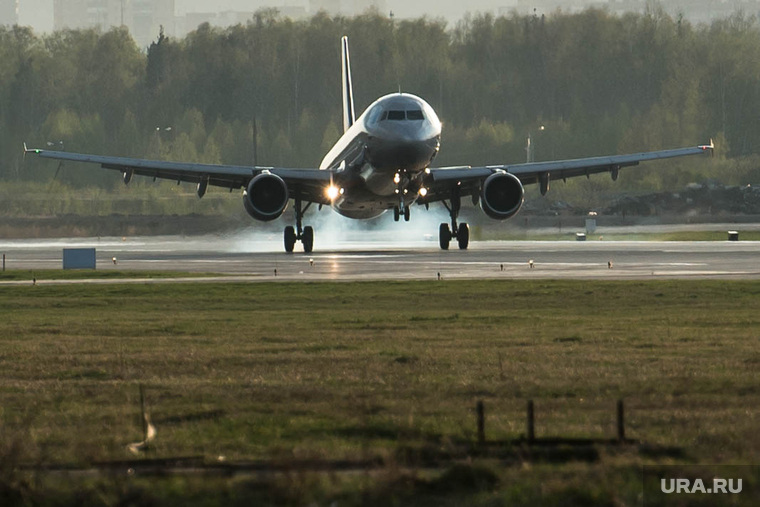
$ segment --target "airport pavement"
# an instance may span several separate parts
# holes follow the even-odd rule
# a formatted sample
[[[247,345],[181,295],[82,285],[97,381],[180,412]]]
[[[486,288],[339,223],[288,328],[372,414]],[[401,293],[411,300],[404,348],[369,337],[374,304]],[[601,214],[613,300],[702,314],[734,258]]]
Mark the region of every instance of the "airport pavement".
[[[182,278],[173,281],[223,280],[234,281],[400,280],[548,278],[557,279],[618,279],[697,278],[736,279],[760,278],[760,242],[703,242],[517,241],[472,242],[469,250],[441,251],[432,239],[396,242],[383,238],[371,241],[348,241],[317,245],[311,254],[282,252],[281,240],[275,236],[251,239],[242,234],[229,236],[179,236],[38,240],[0,240],[0,253],[6,255],[6,269],[36,270],[61,268],[63,248],[97,248],[97,270],[171,271],[218,274],[222,277]],[[140,283],[154,280],[131,280]]]

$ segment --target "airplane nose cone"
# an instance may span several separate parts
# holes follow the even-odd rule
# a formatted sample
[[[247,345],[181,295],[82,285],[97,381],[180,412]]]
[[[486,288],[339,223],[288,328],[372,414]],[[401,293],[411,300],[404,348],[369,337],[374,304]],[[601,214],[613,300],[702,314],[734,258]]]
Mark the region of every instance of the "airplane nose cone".
[[[372,165],[379,169],[405,169],[415,171],[421,170],[428,166],[439,150],[439,137],[426,138],[421,136],[401,136],[394,139],[382,138],[371,138],[368,143],[368,154]]]

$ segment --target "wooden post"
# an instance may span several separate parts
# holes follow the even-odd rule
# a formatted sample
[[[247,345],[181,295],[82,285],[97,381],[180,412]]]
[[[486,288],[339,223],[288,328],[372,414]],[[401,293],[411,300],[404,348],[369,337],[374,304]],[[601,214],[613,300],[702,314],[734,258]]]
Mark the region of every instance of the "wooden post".
[[[527,406],[527,438],[529,443],[533,443],[535,439],[534,422],[534,404],[533,400],[529,400]]]
[[[144,393],[144,389],[142,384],[139,385],[140,398],[141,412],[141,416],[143,432],[143,442],[147,441],[147,421],[145,415]]]
[[[477,416],[477,423],[478,443],[482,445],[485,443],[485,426],[484,405],[483,401],[478,401],[476,406]]]
[[[624,413],[624,403],[622,399],[617,400],[617,438],[619,442],[625,441]]]

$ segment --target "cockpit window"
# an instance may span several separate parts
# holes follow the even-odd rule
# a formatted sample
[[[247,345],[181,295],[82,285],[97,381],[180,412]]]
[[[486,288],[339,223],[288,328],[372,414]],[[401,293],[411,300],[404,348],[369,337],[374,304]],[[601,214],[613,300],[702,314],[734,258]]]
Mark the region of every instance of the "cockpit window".
[[[377,122],[382,120],[381,116],[384,112],[382,106],[376,106],[369,112],[368,119],[368,123],[373,124],[377,123]]]
[[[381,121],[388,120],[396,121],[411,120],[424,120],[424,116],[423,111],[419,109],[413,110],[390,110],[383,112],[382,116],[380,119]]]
[[[406,115],[408,120],[423,120],[424,118],[422,111],[422,110],[417,109],[419,110],[408,110],[406,111]]]

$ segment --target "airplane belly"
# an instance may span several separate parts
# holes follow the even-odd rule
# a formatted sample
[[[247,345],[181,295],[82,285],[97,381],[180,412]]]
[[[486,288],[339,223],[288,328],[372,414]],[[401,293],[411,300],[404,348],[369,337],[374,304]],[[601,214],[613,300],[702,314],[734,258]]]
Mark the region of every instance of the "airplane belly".
[[[393,190],[384,195],[377,193],[361,178],[350,186],[346,186],[344,194],[342,195],[332,203],[332,207],[337,213],[350,218],[365,219],[369,219],[378,217],[398,204],[398,198]],[[408,204],[412,204],[413,200],[407,200]]]
[[[348,218],[355,219],[370,219],[377,218],[387,211],[383,209],[379,210],[369,209],[361,210],[357,210],[335,209],[339,214]]]

